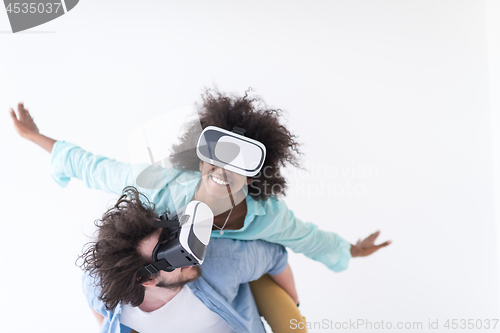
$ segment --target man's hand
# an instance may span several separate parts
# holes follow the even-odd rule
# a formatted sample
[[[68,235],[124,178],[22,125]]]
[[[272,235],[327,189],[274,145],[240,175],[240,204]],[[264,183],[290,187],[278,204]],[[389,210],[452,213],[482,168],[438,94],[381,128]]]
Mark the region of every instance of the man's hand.
[[[374,244],[376,239],[380,233],[380,231],[377,231],[366,238],[362,242],[360,238],[355,245],[351,245],[351,256],[354,257],[367,256],[375,252],[381,248],[389,245],[392,241],[387,241],[381,244],[377,245]]]
[[[13,120],[15,129],[21,137],[31,140],[38,134],[39,134],[39,130],[36,125],[28,110],[24,106],[24,105],[21,101],[18,105],[18,116],[12,108],[10,108],[10,115]]]
[[[29,112],[24,106],[24,105],[21,101],[18,105],[18,114],[16,115],[15,111],[10,107],[10,114],[14,124],[16,130],[20,136],[33,142],[50,153],[56,141],[43,135],[39,133],[39,130]]]

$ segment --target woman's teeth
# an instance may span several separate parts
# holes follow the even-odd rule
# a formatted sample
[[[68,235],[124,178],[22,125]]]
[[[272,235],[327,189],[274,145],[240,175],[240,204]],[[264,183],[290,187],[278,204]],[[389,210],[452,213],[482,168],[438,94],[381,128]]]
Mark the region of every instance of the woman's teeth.
[[[220,185],[225,185],[223,186],[230,184],[230,182],[227,182],[219,178],[216,178],[216,177],[212,175],[211,178],[214,182]]]

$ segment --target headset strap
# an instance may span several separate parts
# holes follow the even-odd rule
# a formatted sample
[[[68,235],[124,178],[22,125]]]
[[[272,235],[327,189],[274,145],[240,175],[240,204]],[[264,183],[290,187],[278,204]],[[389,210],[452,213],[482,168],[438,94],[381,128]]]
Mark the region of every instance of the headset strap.
[[[165,271],[170,272],[174,270],[170,264],[164,259],[162,259],[152,264],[150,264],[142,268],[138,271],[137,276],[139,278],[148,277],[148,276],[157,274],[160,270],[164,270]]]
[[[155,221],[153,222],[153,226],[156,228],[165,228],[170,229],[179,228],[179,222],[176,218],[175,220],[165,220]]]
[[[239,127],[233,127],[232,133],[233,132],[240,135],[244,136],[244,132],[247,131],[243,128]]]

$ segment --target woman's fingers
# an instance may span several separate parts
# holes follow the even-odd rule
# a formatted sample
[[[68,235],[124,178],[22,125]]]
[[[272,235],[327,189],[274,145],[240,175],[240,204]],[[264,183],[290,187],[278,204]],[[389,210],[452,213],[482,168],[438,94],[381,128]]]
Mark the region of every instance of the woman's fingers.
[[[18,120],[17,116],[15,112],[11,107],[9,110],[9,111],[11,118],[15,121],[13,122],[17,122]]]
[[[24,120],[22,119],[26,118],[26,112],[24,106],[25,105],[21,102],[19,103],[18,104],[18,112],[19,120]]]
[[[380,231],[376,231],[376,232],[367,237],[366,241],[370,243],[370,244],[374,244],[376,240],[380,233]]]
[[[389,240],[390,241],[387,241],[381,244],[377,245],[378,248],[384,247],[389,245],[393,242]]]

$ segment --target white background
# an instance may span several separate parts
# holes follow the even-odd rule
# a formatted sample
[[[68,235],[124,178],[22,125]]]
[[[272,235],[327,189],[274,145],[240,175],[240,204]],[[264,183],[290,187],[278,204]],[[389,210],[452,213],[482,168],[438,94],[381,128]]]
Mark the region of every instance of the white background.
[[[298,136],[305,154],[302,160],[309,173],[292,173],[287,203],[297,216],[339,234],[352,243],[379,229],[381,241],[392,239],[393,244],[370,257],[353,259],[347,271],[337,274],[304,256],[290,253],[303,313],[310,322],[326,319],[338,322],[361,319],[377,322],[422,322],[425,329],[430,321],[438,320],[441,330],[446,319],[499,319],[498,237],[500,206],[498,194],[499,172],[500,7],[497,1],[246,1],[111,1],[83,0],[67,14],[54,21],[18,34],[11,34],[6,12],[0,10],[0,125],[1,260],[2,330],[6,332],[90,332],[98,329],[80,290],[80,270],[73,263],[93,230],[93,221],[100,216],[116,196],[87,189],[75,179],[63,190],[49,177],[49,154],[16,135],[6,110],[24,100],[42,133],[59,140],[71,141],[90,151],[125,161],[129,160],[127,137],[138,124],[161,114],[197,102],[204,86],[217,85],[221,90],[241,94],[250,86],[272,106],[286,110],[287,126]],[[378,170],[371,177],[361,178],[349,171],[354,167]],[[335,167],[346,175],[320,175],[315,171]],[[358,194],[348,191],[349,184],[358,186]]]

